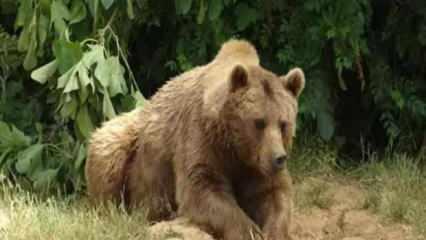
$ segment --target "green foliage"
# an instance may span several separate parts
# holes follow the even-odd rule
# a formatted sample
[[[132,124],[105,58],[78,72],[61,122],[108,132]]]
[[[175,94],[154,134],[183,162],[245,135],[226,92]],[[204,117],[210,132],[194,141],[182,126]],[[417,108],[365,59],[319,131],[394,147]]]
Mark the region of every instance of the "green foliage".
[[[118,113],[129,110],[144,99],[139,91],[127,60],[127,56],[113,27],[116,21],[125,17],[134,18],[133,0],[124,3],[112,0],[97,2],[78,0],[54,0],[50,1],[22,0],[18,2],[13,27],[21,33],[16,37],[0,28],[0,36],[2,47],[0,52],[2,89],[0,120],[12,123],[18,120],[18,126],[32,135],[26,135],[15,127],[2,122],[1,134],[5,136],[1,152],[3,170],[13,175],[25,177],[32,186],[40,189],[58,185],[78,191],[83,185],[83,165],[85,157],[85,142],[91,132],[100,122],[113,117]],[[35,88],[39,92],[33,104],[28,104],[29,97],[21,95],[22,90],[30,91]],[[26,80],[29,76],[45,88],[20,80],[12,81],[12,77]],[[19,142],[17,136],[24,136],[27,142]],[[25,70],[25,74],[18,73],[21,66]],[[41,111],[49,112],[44,116],[40,116]]]
[[[93,22],[92,18],[102,17],[95,6],[91,19],[87,13],[87,7],[82,0],[64,1],[60,0],[37,2],[30,0],[20,1],[20,6],[14,26],[23,28],[18,43],[18,50],[27,52],[23,65],[26,70],[32,70],[37,64],[37,58],[46,55],[43,49],[47,36],[53,44],[52,51],[54,60],[32,72],[32,78],[42,84],[46,84],[51,91],[50,95],[56,100],[56,109],[64,121],[74,120],[75,133],[81,140],[89,137],[90,133],[99,122],[116,116],[116,110],[112,102],[112,98],[116,97],[120,99],[129,96],[133,98],[133,102],[127,102],[132,106],[122,106],[128,109],[135,105],[137,101],[142,99],[128,65],[124,67],[122,62],[127,63],[118,38],[111,25],[115,19],[119,6],[114,11],[105,27],[96,29],[96,38],[90,38],[90,34],[80,41],[72,41],[73,30],[81,31],[77,24],[89,24]],[[105,1],[101,2],[106,11],[114,5],[114,0]],[[127,71],[129,81],[124,80]],[[133,5],[129,1],[126,5]],[[50,33],[53,27],[54,32]]]
[[[175,0],[176,12],[176,13],[184,15],[185,14],[187,14],[190,9],[192,4],[192,0]]]
[[[17,177],[24,177],[27,182],[33,187],[38,190],[47,190],[54,187],[58,187],[63,189],[76,191],[81,190],[83,179],[82,171],[83,169],[83,162],[85,158],[85,145],[77,142],[66,132],[59,132],[52,141],[54,144],[47,142],[47,137],[43,136],[43,131],[38,124],[39,133],[36,139],[26,135],[15,127],[0,121],[0,130],[1,134],[0,139],[0,172],[13,174]]]
[[[36,182],[54,182],[81,188],[82,167],[85,157],[85,144],[91,133],[102,122],[142,104],[144,99],[138,87],[147,95],[151,95],[155,89],[172,76],[209,61],[224,41],[234,37],[247,39],[255,44],[265,67],[283,75],[295,65],[303,68],[307,77],[306,90],[300,97],[298,131],[320,136],[325,141],[336,141],[341,147],[352,142],[359,147],[359,139],[366,139],[368,143],[382,142],[393,149],[423,152],[426,147],[426,90],[424,66],[426,62],[426,5],[424,1],[310,0],[303,1],[193,0],[128,0],[124,1],[112,0],[2,0],[0,4],[0,98],[0,120],[8,126],[9,135],[19,132],[30,139],[28,143],[0,152],[4,162],[10,163],[3,169],[19,176],[25,176],[34,186]],[[45,173],[36,174],[38,167]]]
[[[17,68],[20,64],[21,63],[20,58],[21,58],[20,54],[17,53],[17,40],[15,36],[9,34],[3,29],[1,25],[0,26],[0,63],[2,71],[2,77],[5,78],[10,74],[10,72]]]

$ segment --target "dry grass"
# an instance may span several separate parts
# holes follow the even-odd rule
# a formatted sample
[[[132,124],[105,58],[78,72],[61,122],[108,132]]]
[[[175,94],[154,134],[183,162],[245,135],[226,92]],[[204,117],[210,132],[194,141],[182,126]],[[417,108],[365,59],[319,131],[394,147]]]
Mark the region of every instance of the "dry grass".
[[[3,213],[3,219],[7,216],[7,220],[2,223],[0,219],[0,239],[9,240],[39,240],[56,239],[60,240],[83,239],[87,240],[104,239],[118,240],[121,239],[146,239],[146,225],[143,213],[139,212],[129,215],[119,208],[115,207],[110,207],[99,209],[95,209],[83,200],[70,200],[58,199],[52,198],[41,200],[22,190],[14,189],[7,185],[3,185],[0,190],[0,209]]]
[[[365,207],[373,210],[380,215],[391,221],[405,223],[415,226],[419,233],[426,234],[426,174],[415,160],[410,158],[405,155],[394,155],[381,161],[373,161],[372,163],[361,168],[358,174],[361,180],[368,189],[367,201]]]
[[[314,206],[323,209],[327,209],[333,204],[333,199],[329,191],[330,186],[326,183],[322,181],[305,181],[296,188],[295,196],[295,200],[294,201],[299,209],[307,209]]]

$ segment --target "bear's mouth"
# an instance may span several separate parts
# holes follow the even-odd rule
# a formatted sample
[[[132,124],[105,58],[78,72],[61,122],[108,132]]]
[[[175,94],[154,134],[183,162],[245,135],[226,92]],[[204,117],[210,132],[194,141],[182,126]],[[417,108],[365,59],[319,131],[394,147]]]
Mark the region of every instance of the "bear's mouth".
[[[270,166],[266,166],[268,165],[263,163],[265,162],[261,159],[260,155],[257,155],[256,160],[256,166],[252,166],[255,168],[253,169],[257,169],[258,174],[264,177],[266,177],[270,175],[272,171],[270,170],[272,170]]]

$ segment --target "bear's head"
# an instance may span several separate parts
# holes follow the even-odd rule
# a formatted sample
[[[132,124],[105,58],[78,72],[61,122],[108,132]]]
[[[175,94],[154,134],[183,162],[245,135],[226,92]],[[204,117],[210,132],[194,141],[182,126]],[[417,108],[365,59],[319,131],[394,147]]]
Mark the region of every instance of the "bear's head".
[[[298,68],[291,69],[285,76],[278,76],[258,65],[250,65],[236,64],[224,70],[224,77],[208,89],[204,95],[204,109],[211,117],[215,118],[226,126],[228,136],[239,159],[249,167],[257,169],[261,173],[266,175],[276,173],[285,168],[296,126],[296,120],[298,109],[297,101],[305,85],[304,72]]]

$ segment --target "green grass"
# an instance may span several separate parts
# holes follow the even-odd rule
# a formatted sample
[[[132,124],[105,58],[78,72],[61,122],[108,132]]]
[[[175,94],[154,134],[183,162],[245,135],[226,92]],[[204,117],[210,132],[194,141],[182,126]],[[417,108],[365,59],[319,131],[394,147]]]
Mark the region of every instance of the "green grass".
[[[19,189],[15,189],[8,185],[3,185],[0,189],[0,209],[9,219],[6,227],[0,228],[0,239],[5,240],[37,240],[56,239],[60,240],[83,239],[87,240],[102,239],[109,239],[113,240],[126,239],[146,239],[146,224],[143,212],[136,212],[131,215],[126,214],[121,208],[113,207],[107,207],[99,209],[95,209],[83,199],[77,199],[69,200],[52,198],[42,199],[35,197],[34,195]]]
[[[292,156],[289,162],[289,168],[292,175],[295,180],[301,180],[307,177],[311,176],[326,175],[334,174],[338,170],[336,162],[337,156],[337,148],[334,146],[325,143],[321,140],[317,138],[308,138],[302,135],[301,138],[296,146],[292,150]]]
[[[426,174],[415,160],[405,155],[395,154],[380,161],[372,159],[373,162],[364,166],[355,174],[366,187],[368,191],[367,199],[365,207],[371,209],[380,215],[391,221],[405,223],[415,226],[422,234],[426,234]]]
[[[305,183],[300,185],[296,190],[295,199],[294,201],[299,209],[307,209],[313,206],[317,207],[321,209],[328,209],[332,205],[333,201],[332,197],[329,193],[329,185],[322,181],[306,181]]]

